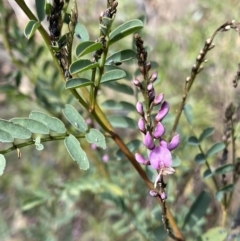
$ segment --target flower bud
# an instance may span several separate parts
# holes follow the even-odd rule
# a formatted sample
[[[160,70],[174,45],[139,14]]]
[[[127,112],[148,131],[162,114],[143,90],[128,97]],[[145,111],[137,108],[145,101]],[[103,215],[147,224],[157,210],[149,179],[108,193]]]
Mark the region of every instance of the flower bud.
[[[147,73],[151,68],[151,63],[149,62],[147,62],[145,66],[146,68]]]
[[[149,98],[151,104],[154,100],[155,98],[155,91],[153,88],[153,90],[149,92]]]
[[[141,132],[145,134],[146,133],[145,122],[144,118],[140,118],[138,122],[138,127]]]
[[[136,107],[138,113],[142,116],[144,115],[143,104],[141,102],[137,102]]]
[[[149,85],[148,83],[147,89],[150,93],[153,89],[153,84],[151,82]]]
[[[142,86],[139,80],[138,79],[134,79],[133,81],[134,85],[141,88]]]
[[[162,137],[163,134],[164,136],[165,130],[165,129],[161,122],[158,122],[156,126],[155,127],[154,133],[153,134],[154,138],[158,139]]]
[[[159,196],[159,193],[158,192],[154,190],[150,190],[149,194],[153,197],[155,197]]]
[[[141,164],[142,164],[146,165],[150,162],[143,157],[143,156],[138,153],[135,153],[135,157],[136,161],[140,163]]]
[[[144,140],[144,144],[148,149],[153,150],[155,146],[153,138],[149,131],[148,131],[145,136]]]
[[[162,120],[167,114],[169,111],[170,107],[168,102],[164,101],[159,112],[158,113],[155,118],[155,121],[158,122]]]
[[[165,192],[161,192],[160,195],[160,196],[162,200],[166,200],[167,198],[167,194]]]
[[[172,138],[171,142],[167,145],[168,150],[172,151],[173,150],[177,148],[180,142],[180,136],[181,135],[177,134]]]
[[[155,97],[153,104],[155,105],[159,105],[162,101],[164,98],[164,94],[162,93],[160,94],[159,95]]]
[[[97,145],[93,144],[91,144],[91,148],[92,150],[96,150],[97,149]]]
[[[154,72],[151,76],[149,81],[152,83],[155,82],[158,77],[158,72]]]
[[[103,162],[108,162],[109,160],[109,155],[108,154],[104,154],[102,157]]]

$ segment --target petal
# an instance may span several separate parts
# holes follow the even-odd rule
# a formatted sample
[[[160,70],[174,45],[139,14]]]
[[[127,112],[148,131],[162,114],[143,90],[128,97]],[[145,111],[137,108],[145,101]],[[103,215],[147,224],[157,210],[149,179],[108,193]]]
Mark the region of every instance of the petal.
[[[161,146],[156,146],[151,152],[149,156],[149,160],[152,168],[157,169],[162,169],[166,167],[170,167],[172,164],[172,158],[171,153],[168,149]]]
[[[167,114],[169,111],[170,107],[168,102],[164,101],[159,112],[158,113],[155,118],[156,122],[158,122],[162,120]]]
[[[155,146],[153,138],[149,131],[146,133],[146,135],[144,139],[144,144],[148,149],[152,150]]]
[[[143,156],[138,153],[135,153],[135,159],[141,164],[148,165],[149,163],[150,162],[143,157]]]
[[[167,147],[170,151],[176,149],[178,146],[180,142],[180,136],[181,135],[177,134],[172,138],[171,142],[167,145]]]
[[[153,134],[154,138],[158,139],[165,133],[165,129],[161,122],[158,122],[156,126],[155,127],[154,133]]]
[[[165,148],[169,147],[168,146],[168,143],[163,139],[160,141],[160,145]]]

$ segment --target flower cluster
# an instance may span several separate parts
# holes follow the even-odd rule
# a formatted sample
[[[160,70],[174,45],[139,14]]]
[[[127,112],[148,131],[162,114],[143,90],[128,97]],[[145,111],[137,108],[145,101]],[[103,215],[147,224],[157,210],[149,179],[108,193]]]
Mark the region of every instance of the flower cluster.
[[[136,107],[137,111],[141,117],[138,122],[138,126],[140,130],[144,135],[144,144],[149,151],[149,155],[147,159],[142,156],[141,154],[137,153],[135,155],[136,160],[140,163],[146,165],[150,165],[154,169],[158,170],[158,175],[155,181],[155,189],[157,184],[160,180],[161,175],[165,175],[174,173],[175,171],[172,167],[172,158],[171,151],[178,147],[180,141],[180,137],[177,133],[169,143],[163,139],[165,132],[165,128],[162,122],[163,118],[168,114],[170,106],[168,102],[164,100],[164,94],[162,93],[157,96],[154,87],[154,83],[158,77],[158,73],[156,72],[149,77],[149,71],[151,68],[151,63],[147,61],[147,52],[143,46],[143,42],[140,36],[136,34],[135,38],[137,50],[137,57],[138,61],[139,69],[142,74],[144,78],[144,82],[140,82],[137,78],[133,81],[135,86],[141,91],[144,97],[145,101],[145,111],[142,102],[137,102]],[[154,122],[151,118],[151,114],[153,107],[160,106],[158,113],[154,116]]]
[[[159,96],[154,97],[152,101],[152,105],[156,106],[161,104],[160,110],[155,117],[154,123],[153,127],[149,128],[146,117],[147,117],[145,113],[143,108],[143,104],[140,102],[137,103],[136,108],[141,117],[138,122],[138,126],[140,130],[144,135],[144,145],[149,149],[149,153],[148,160],[138,153],[135,154],[135,157],[138,162],[145,165],[151,165],[152,168],[158,170],[160,175],[165,175],[174,173],[176,171],[172,167],[172,158],[171,151],[175,149],[179,145],[180,139],[180,135],[176,134],[169,143],[162,138],[165,133],[165,128],[161,122],[169,111],[169,104],[167,101],[163,101],[164,97],[163,93],[158,95]],[[149,91],[149,97],[152,98],[152,92],[155,92],[152,84],[147,85],[151,85],[151,91]]]

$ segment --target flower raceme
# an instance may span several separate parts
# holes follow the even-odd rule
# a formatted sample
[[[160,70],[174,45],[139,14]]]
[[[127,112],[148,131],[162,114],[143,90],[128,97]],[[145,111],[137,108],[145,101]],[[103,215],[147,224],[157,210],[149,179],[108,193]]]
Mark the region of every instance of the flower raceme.
[[[139,119],[138,126],[140,130],[144,135],[144,139],[143,142],[145,146],[149,149],[149,154],[147,159],[142,156],[141,154],[137,153],[135,155],[136,160],[140,163],[144,165],[150,165],[154,169],[158,170],[159,174],[155,182],[155,187],[161,175],[173,174],[175,171],[172,167],[172,156],[171,151],[177,148],[180,142],[180,138],[179,134],[176,134],[169,143],[162,138],[165,133],[165,126],[161,123],[164,118],[168,113],[170,107],[168,101],[163,101],[164,97],[163,93],[158,95],[150,102],[154,105],[159,105],[161,102],[162,104],[159,111],[155,117],[155,123],[152,129],[147,126],[147,121],[145,118],[145,114],[141,102],[137,102],[136,108],[141,118]],[[154,91],[154,87],[150,86],[148,91]]]

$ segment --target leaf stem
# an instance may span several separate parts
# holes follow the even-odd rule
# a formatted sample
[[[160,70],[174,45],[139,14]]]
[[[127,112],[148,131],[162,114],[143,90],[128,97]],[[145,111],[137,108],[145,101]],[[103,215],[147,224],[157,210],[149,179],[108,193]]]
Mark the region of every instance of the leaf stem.
[[[30,139],[32,140],[23,143],[17,144],[15,144],[11,147],[5,150],[0,151],[0,154],[5,154],[15,150],[18,149],[35,144],[35,143],[34,139]],[[66,138],[66,137],[70,135],[67,133],[63,134],[65,135],[52,136],[48,135],[50,136],[43,138],[41,138],[41,143],[53,141],[62,140]],[[82,134],[78,134],[80,135],[74,135],[77,139],[79,138],[83,138],[86,136]]]

